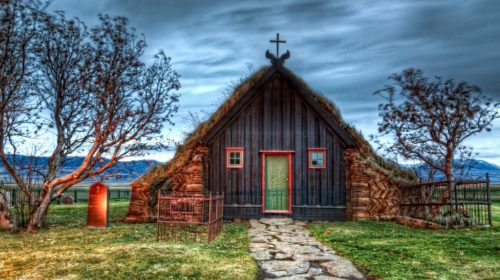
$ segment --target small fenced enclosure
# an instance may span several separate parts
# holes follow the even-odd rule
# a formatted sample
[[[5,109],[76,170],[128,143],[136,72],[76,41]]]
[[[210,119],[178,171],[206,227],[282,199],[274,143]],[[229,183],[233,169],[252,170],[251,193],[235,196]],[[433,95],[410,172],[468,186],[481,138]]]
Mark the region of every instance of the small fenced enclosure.
[[[157,240],[166,241],[191,242],[210,242],[215,239],[222,229],[223,221],[223,214],[224,194],[201,193],[183,192],[171,192],[163,193],[159,190],[158,194],[157,211]]]
[[[486,180],[466,181],[459,181],[453,184],[447,181],[425,183],[409,186],[401,187],[400,210],[400,215],[408,217],[436,223],[449,228],[478,227],[491,226],[492,222],[491,211],[491,202],[490,183],[487,175]]]

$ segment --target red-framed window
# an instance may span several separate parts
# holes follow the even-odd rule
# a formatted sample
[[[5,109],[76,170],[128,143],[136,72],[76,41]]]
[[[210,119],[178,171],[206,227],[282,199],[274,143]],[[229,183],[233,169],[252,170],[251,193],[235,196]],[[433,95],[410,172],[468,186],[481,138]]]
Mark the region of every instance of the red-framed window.
[[[243,168],[244,158],[244,148],[240,147],[227,147],[226,150],[226,168]]]
[[[326,148],[308,148],[308,168],[311,169],[322,169],[326,168]]]

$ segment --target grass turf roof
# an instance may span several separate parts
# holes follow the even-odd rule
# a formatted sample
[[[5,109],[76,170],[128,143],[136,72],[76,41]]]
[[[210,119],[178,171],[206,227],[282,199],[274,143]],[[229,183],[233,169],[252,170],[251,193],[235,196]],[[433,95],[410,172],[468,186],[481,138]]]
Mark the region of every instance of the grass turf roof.
[[[174,156],[171,160],[164,164],[160,164],[154,167],[147,173],[135,181],[131,186],[149,186],[152,182],[166,181],[171,175],[188,162],[192,155],[194,148],[201,144],[201,140],[210,130],[240,99],[244,95],[265,75],[272,70],[273,66],[265,66],[256,71],[234,88],[232,93],[207,120],[203,122],[192,132],[186,137],[183,144],[178,145]],[[353,138],[357,145],[356,149],[360,151],[360,155],[371,164],[388,173],[389,177],[398,180],[412,180],[416,178],[411,172],[401,169],[395,164],[384,159],[375,152],[369,143],[363,136],[354,126],[349,124],[343,119],[337,106],[321,93],[312,90],[303,79],[294,74],[293,72],[285,68],[288,73],[305,92],[309,92],[315,101]]]

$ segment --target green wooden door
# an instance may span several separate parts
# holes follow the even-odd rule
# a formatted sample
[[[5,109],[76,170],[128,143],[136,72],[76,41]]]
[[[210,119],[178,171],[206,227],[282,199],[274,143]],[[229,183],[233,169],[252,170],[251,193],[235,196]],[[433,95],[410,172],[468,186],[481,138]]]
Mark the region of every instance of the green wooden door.
[[[265,210],[284,211],[288,210],[288,172],[289,174],[288,165],[288,155],[266,155],[265,162]]]

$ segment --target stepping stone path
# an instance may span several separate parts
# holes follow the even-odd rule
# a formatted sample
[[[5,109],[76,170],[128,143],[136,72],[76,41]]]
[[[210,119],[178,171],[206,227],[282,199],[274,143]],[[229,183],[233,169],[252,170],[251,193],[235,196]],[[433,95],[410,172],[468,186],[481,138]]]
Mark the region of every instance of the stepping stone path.
[[[292,280],[313,279],[317,280],[340,279],[365,279],[365,277],[349,260],[337,255],[335,251],[323,245],[310,236],[308,232],[304,227],[305,223],[286,218],[263,218],[259,220],[250,220],[251,227],[249,231],[251,256],[256,259],[263,273],[263,279],[285,279]]]

